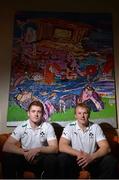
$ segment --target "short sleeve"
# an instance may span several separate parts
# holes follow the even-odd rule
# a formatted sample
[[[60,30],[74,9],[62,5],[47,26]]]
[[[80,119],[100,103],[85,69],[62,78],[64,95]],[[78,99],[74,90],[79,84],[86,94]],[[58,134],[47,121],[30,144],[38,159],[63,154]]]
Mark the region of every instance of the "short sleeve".
[[[69,125],[67,125],[64,129],[62,133],[62,136],[60,137],[63,137],[69,140],[71,140],[71,126]]]
[[[19,127],[16,127],[13,131],[11,135],[12,137],[19,141],[20,140],[23,133],[23,128],[21,126],[17,126]]]
[[[50,123],[46,124],[48,125],[47,128],[47,141],[56,139],[56,135],[53,127]]]
[[[97,124],[96,131],[96,140],[97,142],[103,140],[107,139],[106,138],[100,126]]]

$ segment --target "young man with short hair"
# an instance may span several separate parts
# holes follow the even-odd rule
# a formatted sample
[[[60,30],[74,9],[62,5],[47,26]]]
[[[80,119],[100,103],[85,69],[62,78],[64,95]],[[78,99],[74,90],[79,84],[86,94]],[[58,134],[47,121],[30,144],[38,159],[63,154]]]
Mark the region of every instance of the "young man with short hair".
[[[24,170],[32,170],[36,175],[36,177],[40,178],[42,173],[44,172],[44,178],[48,179],[52,179],[57,177],[55,175],[56,159],[55,155],[58,151],[58,145],[55,133],[53,128],[51,124],[47,122],[44,122],[43,118],[44,112],[44,108],[42,103],[38,101],[34,101],[29,105],[28,110],[28,115],[29,119],[28,120],[17,127],[15,129],[5,143],[3,147],[4,155],[5,153],[3,164],[3,172],[4,178],[9,178],[13,179],[18,178],[22,178],[22,173],[23,175]],[[18,142],[21,142],[21,147],[17,146]]]
[[[90,110],[87,105],[83,104],[85,103],[81,103],[76,105],[75,111],[75,115],[76,121],[72,123],[70,123],[64,128],[59,144],[59,149],[61,153],[59,156],[59,174],[60,178],[65,179],[73,179],[78,178],[78,176],[79,172],[83,169],[89,170],[91,174],[91,178],[101,179],[105,179],[116,178],[116,168],[117,162],[113,156],[111,156],[110,151],[111,151],[109,145],[103,132],[99,125],[95,123],[90,122],[89,119],[90,114]]]

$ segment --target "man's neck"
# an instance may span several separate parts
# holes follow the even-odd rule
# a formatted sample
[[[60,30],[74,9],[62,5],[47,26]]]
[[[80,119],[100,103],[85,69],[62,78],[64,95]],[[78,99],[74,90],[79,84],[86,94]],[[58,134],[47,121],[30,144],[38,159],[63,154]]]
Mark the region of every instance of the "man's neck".
[[[80,127],[84,132],[87,127],[88,127],[89,123],[87,125],[81,124],[78,122],[79,127]]]
[[[36,123],[31,121],[30,119],[30,124],[33,129],[37,128],[39,126],[41,126],[39,125],[43,122],[36,122]]]

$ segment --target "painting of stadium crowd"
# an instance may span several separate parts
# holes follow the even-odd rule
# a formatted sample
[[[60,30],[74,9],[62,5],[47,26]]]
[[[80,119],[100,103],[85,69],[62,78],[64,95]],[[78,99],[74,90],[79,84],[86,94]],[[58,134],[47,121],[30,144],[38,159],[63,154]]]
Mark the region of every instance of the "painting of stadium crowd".
[[[114,62],[113,37],[112,24],[112,15],[109,13],[71,13],[67,12],[63,13],[43,12],[18,12],[15,14],[14,25],[11,68],[9,95],[7,119],[7,126],[15,126],[22,121],[27,120],[27,114],[26,112],[29,104],[35,100],[39,100],[43,103],[45,111],[44,117],[45,121],[60,123],[64,125],[69,122],[74,120],[74,108],[77,103],[83,102],[89,106],[91,110],[90,120],[94,122],[106,122],[115,127],[117,126],[116,117],[116,104],[115,85]]]

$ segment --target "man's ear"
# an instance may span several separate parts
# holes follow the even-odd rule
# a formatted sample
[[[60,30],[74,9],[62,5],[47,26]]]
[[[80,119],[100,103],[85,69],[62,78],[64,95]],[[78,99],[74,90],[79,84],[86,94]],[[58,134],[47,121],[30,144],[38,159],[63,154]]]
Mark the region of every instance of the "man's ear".
[[[27,114],[29,118],[29,111],[27,111]]]
[[[90,114],[91,112],[88,113],[88,118],[90,118]]]

